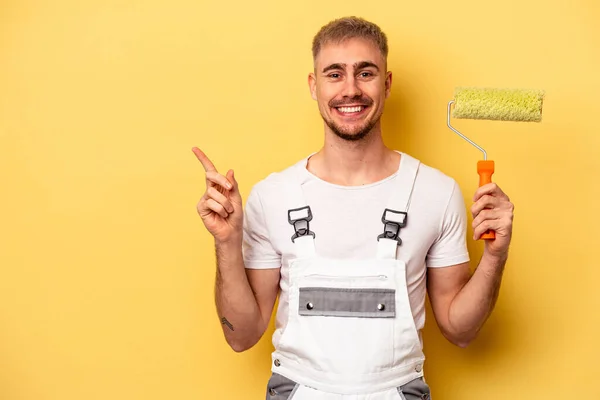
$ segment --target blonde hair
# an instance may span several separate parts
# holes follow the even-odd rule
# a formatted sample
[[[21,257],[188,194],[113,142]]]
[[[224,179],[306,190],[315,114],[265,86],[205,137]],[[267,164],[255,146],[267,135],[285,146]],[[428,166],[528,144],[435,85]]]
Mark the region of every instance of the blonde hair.
[[[388,51],[387,37],[377,25],[362,18],[353,16],[336,19],[323,26],[315,36],[312,45],[313,61],[317,57],[321,48],[328,43],[340,43],[353,38],[360,38],[370,40],[379,48],[384,58],[387,59]]]

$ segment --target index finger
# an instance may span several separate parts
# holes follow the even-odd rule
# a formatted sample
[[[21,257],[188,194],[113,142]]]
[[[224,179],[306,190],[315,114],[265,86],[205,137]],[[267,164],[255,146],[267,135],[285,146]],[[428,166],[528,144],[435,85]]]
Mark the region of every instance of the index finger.
[[[203,166],[206,172],[212,171],[216,171],[216,167],[214,165],[208,158],[198,147],[193,147],[192,151],[196,156]]]
[[[497,184],[492,182],[482,186],[477,189],[473,198],[473,202],[478,200],[485,195],[489,195],[497,197],[508,198],[508,197]]]

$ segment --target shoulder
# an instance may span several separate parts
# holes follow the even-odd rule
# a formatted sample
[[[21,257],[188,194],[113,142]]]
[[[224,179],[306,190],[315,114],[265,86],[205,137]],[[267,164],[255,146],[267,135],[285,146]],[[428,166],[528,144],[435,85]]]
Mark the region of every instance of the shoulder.
[[[413,159],[418,166],[417,176],[414,184],[413,195],[413,200],[420,204],[420,208],[430,213],[437,218],[444,218],[449,208],[456,210],[464,208],[464,203],[462,191],[455,179],[439,169],[426,164],[408,155],[406,157]]]
[[[455,190],[457,184],[456,180],[439,169],[431,166],[408,154],[402,152],[402,156],[406,158],[411,162],[418,165],[417,178],[415,184],[420,191],[424,191],[433,194],[438,194],[449,193]]]
[[[284,169],[277,171],[271,173],[253,185],[248,198],[248,202],[252,203],[258,201],[262,203],[265,208],[269,205],[281,203],[289,194],[292,191],[308,179],[305,168],[308,157],[306,157],[289,166]]]

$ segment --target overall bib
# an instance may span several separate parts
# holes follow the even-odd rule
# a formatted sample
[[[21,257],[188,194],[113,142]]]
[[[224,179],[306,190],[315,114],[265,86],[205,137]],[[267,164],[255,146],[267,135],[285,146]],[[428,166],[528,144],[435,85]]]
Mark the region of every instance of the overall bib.
[[[301,184],[292,185],[290,196],[293,206],[288,213],[288,221],[292,225],[294,256],[288,261],[289,284],[280,296],[287,296],[289,307],[287,323],[272,357],[272,376],[267,389],[267,400],[367,399],[372,400],[429,399],[428,388],[422,379],[424,355],[409,303],[406,280],[406,263],[396,256],[402,244],[401,231],[408,222],[408,208],[419,164],[416,159],[403,155],[406,159],[399,173],[399,182],[382,217],[382,234],[372,238],[377,242],[377,251],[370,260],[347,260],[323,258],[316,254],[314,241],[319,232],[312,232],[309,224],[313,217],[310,207],[305,202]],[[415,390],[416,398],[404,395]]]

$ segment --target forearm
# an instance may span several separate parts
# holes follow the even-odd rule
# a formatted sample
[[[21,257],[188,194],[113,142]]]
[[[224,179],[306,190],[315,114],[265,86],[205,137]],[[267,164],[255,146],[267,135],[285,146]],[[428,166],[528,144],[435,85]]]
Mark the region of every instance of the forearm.
[[[243,351],[253,346],[260,338],[264,330],[260,309],[246,274],[242,253],[241,239],[223,243],[216,242],[217,271],[215,285],[215,300],[217,311],[225,337],[229,345],[236,351]]]
[[[450,333],[459,345],[465,345],[475,338],[477,334],[494,309],[499,294],[504,268],[507,258],[507,254],[498,257],[487,255],[485,252],[476,270],[469,280],[458,293],[453,300],[449,309],[448,319],[451,331]]]

